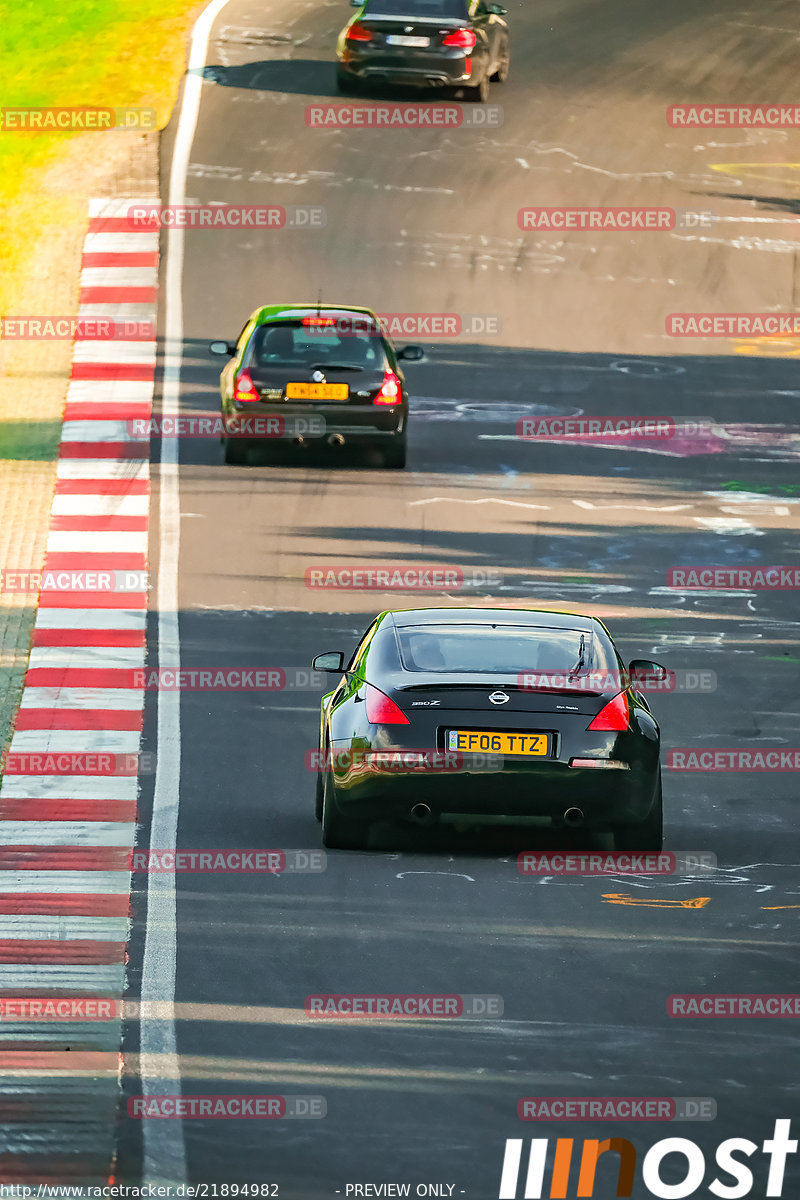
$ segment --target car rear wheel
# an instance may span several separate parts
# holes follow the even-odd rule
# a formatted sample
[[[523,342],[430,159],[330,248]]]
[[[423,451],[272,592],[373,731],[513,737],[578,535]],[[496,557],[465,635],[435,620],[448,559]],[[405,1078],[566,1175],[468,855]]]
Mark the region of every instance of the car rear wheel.
[[[405,436],[394,439],[383,448],[383,463],[385,467],[393,469],[400,469],[405,468],[407,456],[407,441]]]
[[[337,67],[336,74],[336,84],[338,91],[344,94],[355,94],[362,90],[361,81],[350,73],[344,70],[340,67]]]
[[[490,93],[489,76],[485,74],[478,85],[464,88],[464,96],[467,101],[484,103],[488,102]]]
[[[224,458],[224,462],[229,465],[244,465],[247,461],[247,445],[239,439],[225,438],[222,441]]]
[[[661,851],[663,844],[663,806],[661,776],[659,772],[654,803],[650,813],[644,821],[636,825],[617,829],[615,833],[615,849],[626,851]]]
[[[501,83],[505,82],[508,77],[510,65],[510,49],[508,39],[503,42],[497,67],[495,71],[491,76],[491,81]]]
[[[336,808],[333,798],[333,780],[332,773],[329,768],[323,773],[322,826],[322,841],[327,848],[338,849],[363,849],[367,840],[367,828],[363,823],[342,816]]]

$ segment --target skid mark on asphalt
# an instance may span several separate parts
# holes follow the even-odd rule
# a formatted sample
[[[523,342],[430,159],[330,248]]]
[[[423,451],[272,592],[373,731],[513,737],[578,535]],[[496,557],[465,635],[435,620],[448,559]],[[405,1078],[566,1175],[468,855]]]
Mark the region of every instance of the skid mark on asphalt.
[[[696,909],[705,907],[710,903],[711,897],[705,897],[683,900],[657,899],[645,899],[612,893],[603,895],[602,899],[606,903],[631,906]]]
[[[762,182],[778,183],[793,186],[800,184],[800,163],[795,164],[783,162],[773,163],[735,163],[726,163],[708,164],[712,171],[739,179],[756,179]]]
[[[476,882],[475,878],[465,873],[442,871],[411,870],[402,872],[396,874],[396,879],[401,879],[409,875],[444,875],[452,877],[456,877],[465,879],[471,882]]]
[[[475,499],[466,499],[454,497],[435,497],[426,499],[407,502],[409,506],[424,506],[437,503],[447,503],[473,505],[498,504],[519,508],[529,509],[550,510],[551,506],[510,500],[496,497],[487,497]]]

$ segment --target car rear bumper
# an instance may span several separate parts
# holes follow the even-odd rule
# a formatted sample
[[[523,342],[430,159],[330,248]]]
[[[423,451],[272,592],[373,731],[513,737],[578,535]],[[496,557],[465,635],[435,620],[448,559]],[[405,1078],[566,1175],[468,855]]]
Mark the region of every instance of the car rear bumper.
[[[473,766],[466,764],[456,769],[423,767],[405,770],[387,765],[373,769],[361,761],[354,768],[348,760],[338,764],[333,750],[334,801],[342,815],[362,820],[416,820],[411,809],[423,803],[430,811],[424,818],[431,823],[517,824],[555,828],[584,828],[598,831],[638,824],[651,813],[659,772],[634,763],[630,770],[569,767],[567,763],[550,760],[545,764],[504,765],[500,770],[492,768],[490,755]]]
[[[298,441],[323,443],[333,437],[355,443],[378,442],[402,436],[406,428],[407,413],[404,406],[350,405],[299,405],[250,404],[231,408],[223,412],[223,419],[229,422],[236,418],[239,423],[238,440],[255,444],[261,441],[265,444]]]
[[[480,81],[483,69],[480,58],[471,59],[462,55],[456,56],[444,56],[426,55],[418,60],[408,59],[399,60],[397,55],[372,54],[361,56],[346,52],[339,62],[340,67],[357,79],[367,82],[385,83],[425,87],[472,85]]]

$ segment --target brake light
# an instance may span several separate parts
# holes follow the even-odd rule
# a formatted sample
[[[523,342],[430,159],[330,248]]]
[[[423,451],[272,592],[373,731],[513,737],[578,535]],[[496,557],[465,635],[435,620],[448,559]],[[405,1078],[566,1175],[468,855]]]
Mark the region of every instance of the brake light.
[[[373,404],[388,405],[393,405],[399,403],[401,398],[401,391],[400,382],[397,376],[391,370],[386,369],[380,391],[376,395],[373,400]]]
[[[371,41],[373,36],[372,32],[366,29],[361,24],[354,24],[349,30],[346,36],[346,40],[353,41],[367,42]]]
[[[371,685],[367,685],[366,692],[366,713],[369,722],[377,724],[409,724],[408,719],[395,703],[387,696],[378,689]]]
[[[621,692],[605,705],[595,717],[587,728],[588,731],[622,731],[628,729],[629,719],[629,709],[627,697],[625,692]]]
[[[334,318],[330,317],[311,316],[307,316],[302,318],[301,324],[305,326],[313,325],[316,326],[332,326],[336,323]]]
[[[234,400],[241,402],[251,402],[259,400],[259,395],[251,378],[248,370],[243,370],[237,375],[234,390]]]
[[[443,40],[443,46],[450,47],[458,47],[470,51],[475,47],[477,40],[477,36],[474,31],[467,29],[460,29],[447,35]]]

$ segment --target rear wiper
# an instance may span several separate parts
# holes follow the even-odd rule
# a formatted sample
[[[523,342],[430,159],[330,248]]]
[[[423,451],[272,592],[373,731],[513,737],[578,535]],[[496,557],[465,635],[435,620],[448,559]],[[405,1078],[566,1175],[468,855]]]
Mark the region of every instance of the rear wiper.
[[[569,675],[571,676],[579,673],[585,664],[585,635],[582,633],[580,637],[579,650],[579,655],[578,660],[574,667],[570,670]]]
[[[311,369],[326,370],[348,370],[362,372],[365,368],[361,365],[346,363],[335,363],[326,362],[311,364]]]

